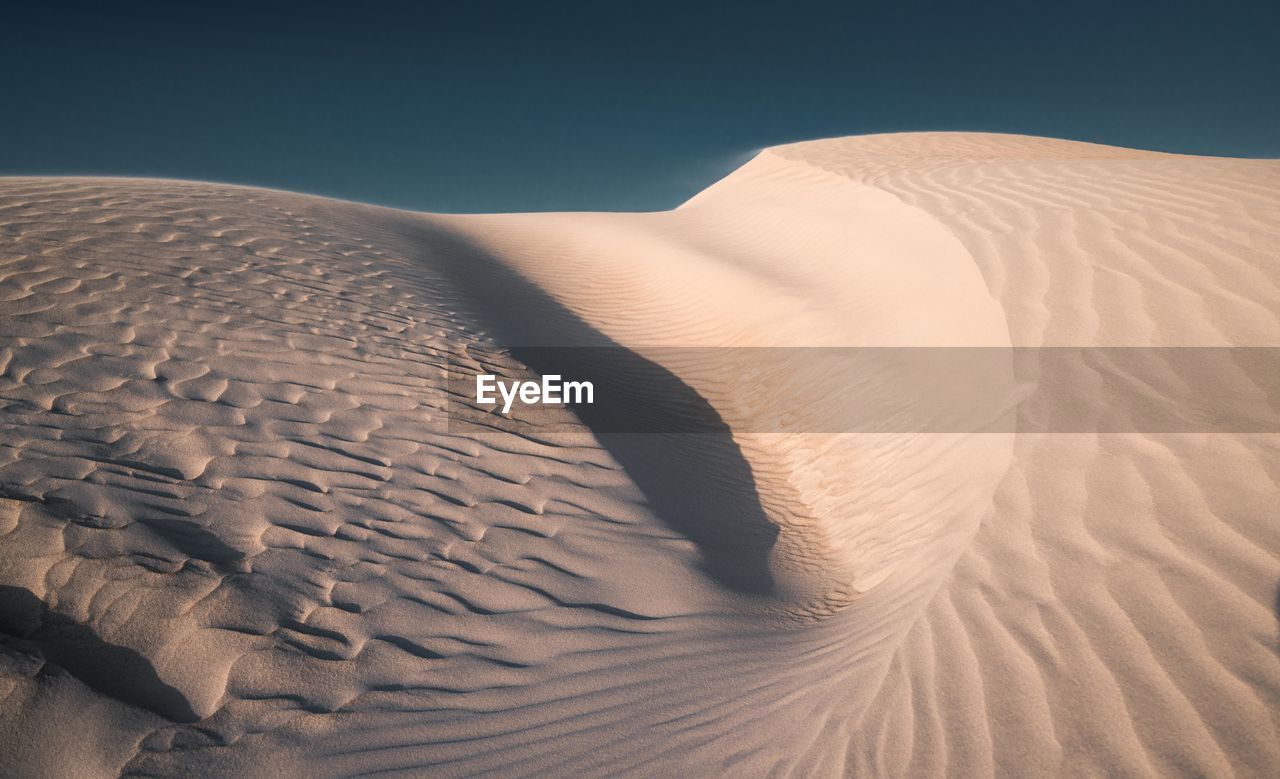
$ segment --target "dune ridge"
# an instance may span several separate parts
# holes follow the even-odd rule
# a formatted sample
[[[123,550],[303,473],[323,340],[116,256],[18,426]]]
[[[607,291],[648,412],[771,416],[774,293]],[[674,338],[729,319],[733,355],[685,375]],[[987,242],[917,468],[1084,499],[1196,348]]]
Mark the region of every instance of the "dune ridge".
[[[1277,762],[1280,669],[1275,614],[1280,565],[1277,434],[1015,434],[1009,425],[970,433],[744,433],[795,378],[773,375],[755,397],[735,389],[734,365],[660,364],[670,386],[705,401],[725,424],[720,435],[649,438],[593,432],[588,421],[545,435],[497,423],[479,435],[450,429],[441,375],[462,347],[501,373],[523,371],[520,346],[612,344],[629,360],[665,359],[670,346],[1280,346],[1280,163],[1188,157],[1053,140],[972,133],[922,133],[837,139],[773,147],[674,211],[649,214],[426,215],[238,186],[126,179],[0,178],[0,587],[0,743],[23,770],[127,775],[369,772],[652,774],[678,771],[879,775],[1002,774],[1264,775]],[[93,648],[150,681],[123,693]]]

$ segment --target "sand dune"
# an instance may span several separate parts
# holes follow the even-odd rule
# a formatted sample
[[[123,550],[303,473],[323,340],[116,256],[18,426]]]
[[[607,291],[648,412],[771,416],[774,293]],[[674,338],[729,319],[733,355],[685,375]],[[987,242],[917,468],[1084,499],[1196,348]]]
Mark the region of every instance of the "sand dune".
[[[402,212],[282,192],[190,182],[71,178],[0,178],[0,753],[16,773],[47,775],[344,775],[377,771],[455,775],[1268,775],[1280,761],[1280,521],[1280,435],[1275,427],[1167,433],[1142,428],[1143,407],[1193,386],[1177,356],[1157,366],[1158,383],[1105,412],[1118,433],[1032,427],[1068,405],[1052,381],[1029,402],[1011,362],[989,365],[1001,388],[979,426],[931,431],[926,382],[760,371],[753,348],[1016,347],[1280,347],[1280,162],[1188,157],[1026,137],[926,132],[775,146],[672,212],[445,216]],[[539,346],[603,347],[616,367],[702,406],[717,424],[711,432],[640,435],[604,429],[589,413],[565,414],[554,431],[494,417],[480,428],[451,424],[447,371],[538,372]],[[820,404],[794,401],[835,381],[853,405],[900,399],[923,423],[826,430]],[[1248,373],[1242,384],[1273,407],[1269,386]],[[763,425],[780,405],[791,409],[789,428]],[[733,348],[711,365],[695,348]]]

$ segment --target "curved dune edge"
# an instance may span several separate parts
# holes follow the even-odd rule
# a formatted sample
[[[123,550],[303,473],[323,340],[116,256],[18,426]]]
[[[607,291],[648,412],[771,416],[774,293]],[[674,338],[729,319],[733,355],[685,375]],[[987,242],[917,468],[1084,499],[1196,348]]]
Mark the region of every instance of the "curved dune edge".
[[[0,181],[1,274],[0,473],[0,747],[29,772],[154,773],[341,775],[367,770],[501,774],[714,771],[879,775],[1078,773],[1262,775],[1277,762],[1280,656],[1273,651],[1280,542],[1273,518],[1280,447],[1274,434],[960,436],[735,434],[710,462],[701,449],[627,447],[582,429],[539,439],[500,427],[480,438],[449,435],[435,383],[452,343],[487,349],[512,337],[605,340],[643,350],[676,343],[760,345],[1274,345],[1279,341],[1277,163],[1176,156],[1021,137],[935,133],[839,139],[774,148],[672,213],[426,216],[250,188],[145,180],[9,179]],[[668,365],[733,423],[757,412],[724,375]],[[767,598],[739,588],[712,563],[748,559],[778,585]],[[767,544],[731,538],[742,525],[763,533]]]
[[[807,414],[821,431],[822,397],[807,396],[813,407],[796,406],[811,376],[786,372],[740,385],[740,374],[755,367],[747,347],[842,346],[1009,346],[1004,319],[965,248],[926,213],[876,189],[765,153],[678,211],[654,214],[557,214],[433,217],[526,278],[614,343],[661,361],[671,358],[661,347],[743,347],[740,364],[666,365],[720,412],[750,467],[753,484],[724,484],[724,492],[755,492],[769,522],[779,529],[769,563],[785,611],[811,618],[830,614],[879,582],[923,544],[960,544],[975,527],[1008,463],[1013,435],[978,431],[974,435],[900,433],[886,424],[884,432],[832,433],[752,433],[751,419],[786,403],[801,430]],[[548,341],[572,342],[571,337],[551,332]],[[710,480],[698,489],[710,492],[720,488]],[[856,387],[861,376],[851,374],[847,386]],[[722,532],[735,533],[731,519]]]

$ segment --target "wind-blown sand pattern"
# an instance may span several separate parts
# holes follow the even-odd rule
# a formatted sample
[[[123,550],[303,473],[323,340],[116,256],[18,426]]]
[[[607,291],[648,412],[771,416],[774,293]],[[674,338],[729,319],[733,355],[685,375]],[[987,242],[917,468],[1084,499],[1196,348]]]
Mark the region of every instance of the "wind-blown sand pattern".
[[[976,432],[753,432],[748,422],[788,393],[788,377],[770,376],[752,398],[722,369],[664,363],[671,386],[704,400],[725,423],[723,434],[644,436],[598,432],[585,420],[545,435],[496,420],[484,432],[448,425],[444,369],[464,351],[503,373],[520,371],[521,345],[612,345],[642,361],[672,346],[1280,346],[1280,163],[1176,156],[1047,139],[927,132],[775,146],[673,212],[433,216],[258,189],[188,182],[73,178],[0,178],[0,766],[29,775],[343,775],[389,771],[449,775],[999,775],[1268,776],[1280,762],[1280,433],[1014,433],[1010,413]]]

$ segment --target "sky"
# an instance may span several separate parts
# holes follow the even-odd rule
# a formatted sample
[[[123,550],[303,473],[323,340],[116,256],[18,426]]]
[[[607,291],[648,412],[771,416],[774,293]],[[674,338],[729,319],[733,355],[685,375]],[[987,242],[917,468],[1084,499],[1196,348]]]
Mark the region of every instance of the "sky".
[[[975,130],[1036,134],[1176,152],[1280,158],[1280,3],[1112,2],[729,2],[414,2],[199,3],[188,3],[25,3],[0,15],[0,174],[101,174],[195,179],[265,186],[418,210],[465,212],[560,210],[655,210],[673,208],[768,145],[822,137],[913,130]]]

